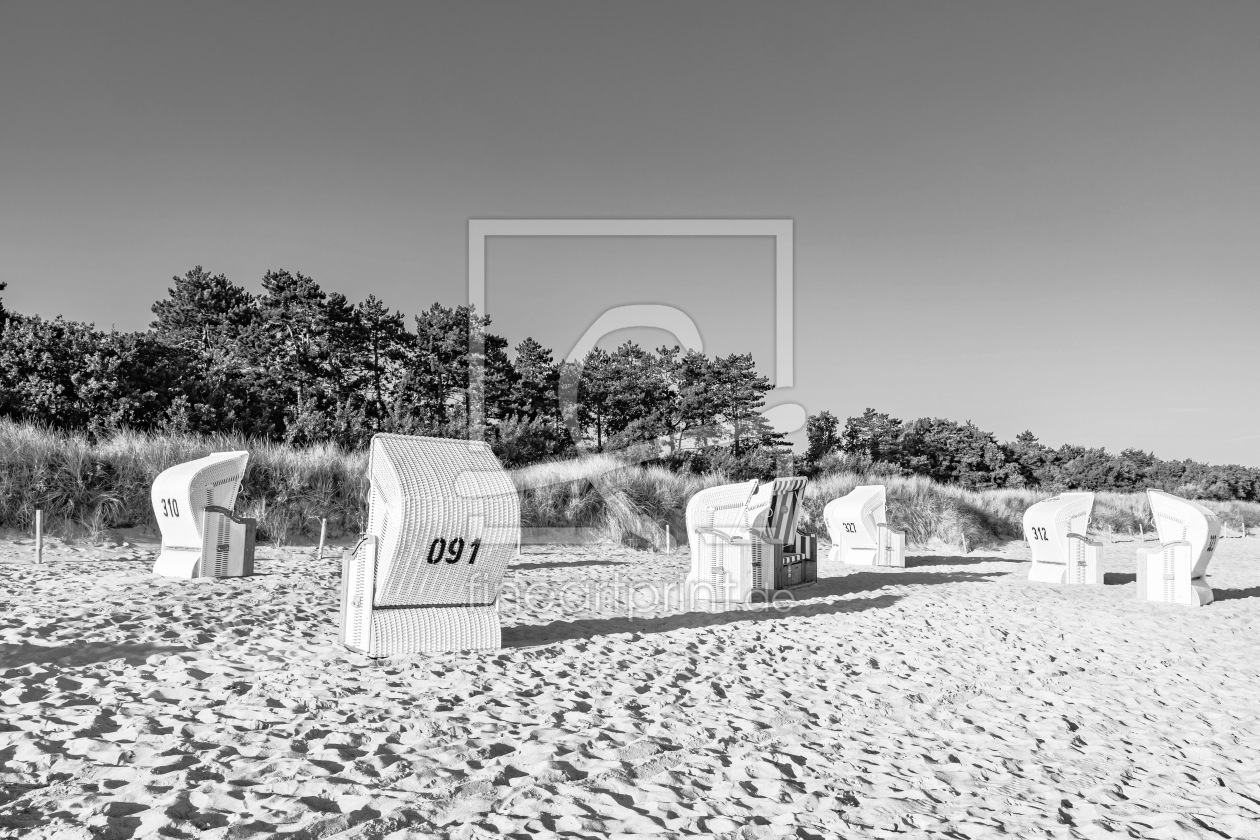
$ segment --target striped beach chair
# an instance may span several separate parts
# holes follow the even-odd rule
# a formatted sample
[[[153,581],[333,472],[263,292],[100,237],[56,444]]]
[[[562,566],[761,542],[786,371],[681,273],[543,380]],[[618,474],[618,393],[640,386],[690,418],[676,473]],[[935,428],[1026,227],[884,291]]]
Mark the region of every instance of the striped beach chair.
[[[1101,562],[1102,543],[1088,539],[1086,535],[1091,516],[1095,493],[1090,492],[1075,492],[1060,494],[1032,505],[1025,512],[1023,519],[1024,536],[1031,549],[1032,566],[1029,573],[1029,580],[1052,583],[1085,584],[1101,585],[1103,581]]]
[[[692,570],[687,579],[687,589],[695,600],[747,602],[755,591],[768,591],[816,580],[816,544],[812,537],[798,536],[797,526],[806,483],[805,478],[780,478],[760,486],[754,481],[708,489],[696,494],[688,505],[687,522],[692,555]]]
[[[906,532],[888,527],[886,513],[886,489],[884,485],[864,485],[857,487],[845,496],[830,501],[824,508],[823,517],[832,545],[829,555],[829,561],[855,565],[905,568]]]
[[[256,520],[234,516],[232,511],[248,462],[248,451],[233,451],[214,454],[168,468],[154,480],[151,490],[151,501],[162,538],[162,547],[153,569],[155,575],[180,578],[248,576],[253,572]]]
[[[501,647],[501,631],[497,600],[508,560],[517,555],[520,535],[520,509],[517,489],[487,444],[483,442],[385,434],[372,438],[369,457],[370,492],[368,533],[354,549],[343,554],[340,637],[345,647],[374,657],[461,650],[491,650]]]
[[[1206,577],[1206,571],[1219,541],[1222,523],[1215,513],[1201,504],[1159,490],[1147,490],[1148,499],[1161,545],[1154,549],[1138,548],[1137,567],[1137,595],[1139,599],[1195,606],[1211,604],[1215,597]]]

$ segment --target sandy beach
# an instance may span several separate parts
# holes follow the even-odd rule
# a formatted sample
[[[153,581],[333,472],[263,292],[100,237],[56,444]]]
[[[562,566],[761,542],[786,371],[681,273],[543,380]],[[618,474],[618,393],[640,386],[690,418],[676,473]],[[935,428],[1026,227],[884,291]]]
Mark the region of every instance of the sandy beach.
[[[1058,837],[1260,838],[1260,645],[1260,538],[1224,540],[1209,571],[1217,602],[1201,609],[1136,601],[1133,542],[1105,546],[1106,586],[1090,588],[1030,584],[1024,543],[962,556],[913,554],[905,570],[860,570],[822,563],[819,584],[795,591],[794,603],[706,613],[653,602],[648,585],[680,581],[689,565],[685,553],[650,554],[613,546],[527,547],[504,579],[504,650],[371,661],[336,645],[339,560],[314,560],[311,549],[260,548],[255,578],[218,581],[162,580],[149,574],[157,542],[133,536],[127,544],[98,547],[51,542],[37,567],[29,538],[0,546],[0,836],[13,838],[248,837],[340,838],[475,837]]]

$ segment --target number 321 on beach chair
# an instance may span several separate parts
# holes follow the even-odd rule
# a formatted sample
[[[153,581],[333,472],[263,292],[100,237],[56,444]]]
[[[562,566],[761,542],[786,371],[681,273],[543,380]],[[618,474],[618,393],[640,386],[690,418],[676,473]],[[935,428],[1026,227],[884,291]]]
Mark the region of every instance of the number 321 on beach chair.
[[[233,451],[214,454],[169,468],[156,477],[151,490],[151,501],[162,536],[162,548],[153,570],[156,575],[181,578],[246,576],[253,573],[256,520],[236,517],[231,513],[248,463],[248,451]]]
[[[886,506],[886,489],[884,485],[863,485],[855,488],[847,495],[828,502],[823,511],[823,519],[833,545],[828,560],[852,565],[905,567],[905,532],[891,528],[887,523]]]
[[[368,533],[353,550],[343,556],[340,637],[346,647],[373,657],[462,650],[492,650],[502,646],[497,599],[508,561],[516,555],[520,531],[519,497],[511,478],[484,442],[385,434],[377,434],[372,440],[369,459],[370,488]]]

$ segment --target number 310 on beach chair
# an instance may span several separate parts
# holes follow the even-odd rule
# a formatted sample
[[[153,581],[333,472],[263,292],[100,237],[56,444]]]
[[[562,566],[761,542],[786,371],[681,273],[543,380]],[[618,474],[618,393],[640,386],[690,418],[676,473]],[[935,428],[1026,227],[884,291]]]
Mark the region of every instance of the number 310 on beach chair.
[[[378,434],[372,440],[369,458],[370,493],[368,533],[353,550],[343,556],[340,637],[346,647],[373,657],[461,650],[491,650],[502,646],[497,599],[507,563],[516,555],[520,531],[519,500],[515,485],[485,442]]]
[[[181,578],[246,576],[253,573],[256,520],[236,517],[231,513],[248,463],[248,451],[233,451],[214,454],[169,468],[156,477],[151,490],[151,501],[162,536],[162,548],[153,570],[156,575]]]

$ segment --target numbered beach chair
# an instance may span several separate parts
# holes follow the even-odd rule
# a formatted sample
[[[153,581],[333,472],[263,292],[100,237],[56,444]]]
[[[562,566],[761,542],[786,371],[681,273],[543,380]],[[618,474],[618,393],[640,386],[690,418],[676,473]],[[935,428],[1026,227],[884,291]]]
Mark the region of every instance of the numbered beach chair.
[[[829,561],[855,565],[905,568],[906,532],[891,528],[886,521],[886,489],[884,485],[865,485],[857,487],[847,495],[833,500],[824,507],[823,517],[832,545],[829,555]]]
[[[707,489],[696,494],[688,504],[687,523],[692,554],[692,569],[685,586],[695,600],[747,602],[755,591],[769,591],[817,581],[816,540],[796,532],[807,479],[794,477],[776,479],[758,487],[756,481]]]
[[[520,535],[520,507],[516,487],[489,447],[484,442],[384,434],[372,438],[369,456],[370,495],[368,533],[354,549],[343,555],[340,638],[345,647],[375,657],[461,650],[492,650],[502,646],[498,599],[503,574],[510,559],[517,555]]]
[[[153,569],[155,575],[181,578],[246,576],[253,573],[256,520],[238,517],[231,513],[249,460],[247,451],[235,451],[214,454],[169,468],[156,477],[151,489],[151,501],[162,536],[162,547]]]
[[[1137,595],[1139,599],[1190,605],[1208,605],[1214,600],[1214,594],[1206,578],[1206,571],[1219,540],[1221,522],[1215,513],[1201,504],[1159,490],[1148,490],[1147,495],[1160,542],[1159,548],[1138,548],[1137,567]]]
[[[1086,538],[1094,499],[1093,492],[1063,493],[1030,506],[1025,512],[1023,519],[1024,535],[1031,548],[1032,564],[1028,580],[1052,583],[1096,584],[1101,585],[1103,581],[1101,563],[1102,543]]]

